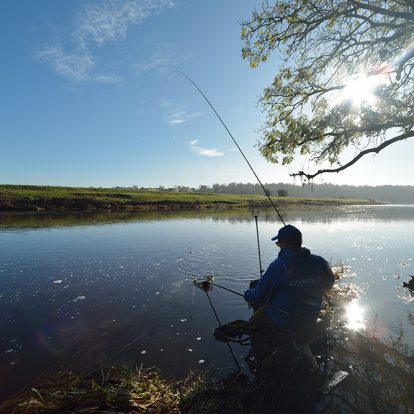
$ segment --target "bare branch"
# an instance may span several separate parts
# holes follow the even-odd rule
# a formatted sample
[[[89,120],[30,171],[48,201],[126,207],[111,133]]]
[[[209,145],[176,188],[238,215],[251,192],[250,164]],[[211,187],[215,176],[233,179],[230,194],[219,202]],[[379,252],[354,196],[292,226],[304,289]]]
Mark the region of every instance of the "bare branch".
[[[353,0],[348,0],[350,1],[350,3],[354,4],[356,8],[361,9],[368,10],[380,15],[393,17],[408,20],[414,21],[414,17],[412,13],[394,11],[390,9],[387,9],[379,7],[363,2],[361,2]]]
[[[306,173],[303,171],[298,171],[300,172],[289,174],[292,176],[304,176],[309,180],[315,178],[315,177],[324,173],[331,173],[335,172],[337,173],[344,170],[349,167],[356,163],[359,159],[366,155],[370,153],[378,153],[385,148],[392,144],[396,142],[401,141],[414,136],[414,131],[411,131],[388,140],[384,142],[380,145],[374,148],[370,148],[361,152],[349,162],[337,168],[329,169],[323,169],[319,170],[315,173],[311,174]]]

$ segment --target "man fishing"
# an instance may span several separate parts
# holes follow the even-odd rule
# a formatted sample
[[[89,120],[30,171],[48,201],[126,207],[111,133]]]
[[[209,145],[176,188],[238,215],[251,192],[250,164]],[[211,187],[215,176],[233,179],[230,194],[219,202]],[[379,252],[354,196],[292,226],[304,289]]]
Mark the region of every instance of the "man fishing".
[[[302,233],[292,225],[287,225],[279,229],[278,234],[271,239],[280,249],[277,259],[271,263],[266,271],[256,285],[247,290],[244,294],[245,300],[251,304],[256,311],[250,319],[251,326],[256,328],[259,332],[264,334],[263,338],[281,341],[285,340],[291,334],[296,334],[311,327],[315,323],[321,307],[324,292],[333,286],[334,278],[330,265],[322,257],[311,254],[309,250],[302,246]]]

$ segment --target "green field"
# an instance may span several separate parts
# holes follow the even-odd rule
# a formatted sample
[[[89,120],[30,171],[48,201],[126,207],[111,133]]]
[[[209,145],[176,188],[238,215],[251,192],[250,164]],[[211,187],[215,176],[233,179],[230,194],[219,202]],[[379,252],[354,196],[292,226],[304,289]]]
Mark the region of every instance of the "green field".
[[[268,207],[270,204],[266,196],[204,193],[196,193],[168,192],[153,190],[142,190],[111,188],[90,188],[13,185],[0,185],[0,211],[76,211],[117,210],[188,210],[211,209],[246,208]],[[333,205],[369,204],[379,204],[372,200],[322,199],[311,198],[271,197],[277,206],[293,206],[306,205],[310,206]]]

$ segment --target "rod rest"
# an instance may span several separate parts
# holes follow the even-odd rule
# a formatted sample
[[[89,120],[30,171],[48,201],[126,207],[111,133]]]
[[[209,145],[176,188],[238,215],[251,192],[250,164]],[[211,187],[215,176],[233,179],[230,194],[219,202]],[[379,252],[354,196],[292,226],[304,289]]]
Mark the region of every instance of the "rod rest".
[[[243,344],[252,338],[257,332],[248,321],[242,320],[236,320],[226,324],[215,328],[212,335],[218,340],[222,342],[233,342]],[[292,343],[294,347],[299,348],[309,345],[317,341],[324,335],[329,324],[327,321],[318,318],[317,321],[305,329],[298,333],[287,331],[282,331],[286,336],[286,342]]]

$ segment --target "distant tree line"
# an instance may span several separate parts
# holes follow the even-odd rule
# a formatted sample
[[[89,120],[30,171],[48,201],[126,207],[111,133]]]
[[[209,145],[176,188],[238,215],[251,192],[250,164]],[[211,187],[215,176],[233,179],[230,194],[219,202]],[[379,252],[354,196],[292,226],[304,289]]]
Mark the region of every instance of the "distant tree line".
[[[327,184],[299,185],[283,183],[269,183],[264,185],[269,195],[283,197],[289,196],[294,197],[319,198],[361,199],[366,200],[374,200],[388,202],[396,204],[414,204],[414,186],[385,185],[381,186],[363,186],[341,185]],[[201,185],[197,187],[178,186],[170,187],[159,186],[156,190],[161,191],[190,192],[212,193],[235,194],[263,194],[263,191],[259,184],[249,183],[240,183],[233,182],[226,184]],[[133,186],[134,189],[145,190],[141,187]]]

